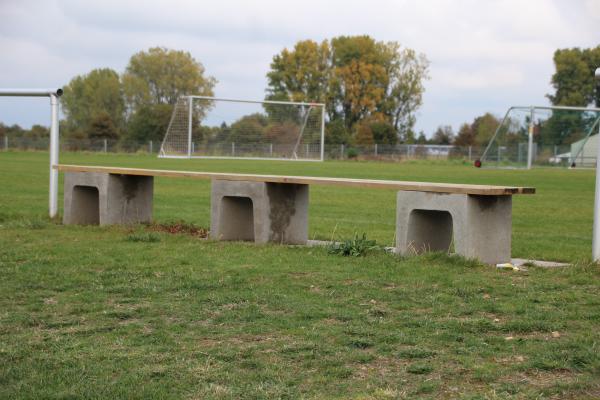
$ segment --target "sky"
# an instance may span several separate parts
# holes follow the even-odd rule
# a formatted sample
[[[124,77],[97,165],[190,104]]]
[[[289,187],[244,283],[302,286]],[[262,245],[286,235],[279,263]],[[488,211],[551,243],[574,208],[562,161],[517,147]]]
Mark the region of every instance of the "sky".
[[[65,0],[0,0],[0,88],[53,88],[65,85],[74,77],[97,68],[109,67],[121,73],[134,53],[157,46],[187,51],[205,67],[207,73],[219,80],[214,90],[217,97],[259,100],[264,98],[267,74],[272,57],[301,40],[310,39],[319,41],[341,35],[369,35],[379,41],[394,41],[425,55],[431,63],[422,106],[417,113],[416,131],[423,130],[429,137],[439,125],[451,125],[456,131],[459,125],[489,111],[501,117],[510,105],[548,105],[545,95],[553,92],[550,80],[554,69],[552,59],[555,49],[574,47],[594,47],[600,45],[600,0],[330,0],[255,0],[210,0],[113,0],[91,1]],[[0,98],[0,122],[28,127],[34,124],[49,125],[50,108],[48,99]]]

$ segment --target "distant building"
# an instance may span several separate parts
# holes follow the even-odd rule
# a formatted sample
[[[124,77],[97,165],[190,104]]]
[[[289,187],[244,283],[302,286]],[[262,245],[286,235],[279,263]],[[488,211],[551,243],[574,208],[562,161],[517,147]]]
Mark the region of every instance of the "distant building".
[[[571,152],[572,157],[575,157],[574,162],[577,167],[595,167],[596,163],[596,158],[598,151],[598,134],[590,136],[587,140],[585,138],[571,144]]]

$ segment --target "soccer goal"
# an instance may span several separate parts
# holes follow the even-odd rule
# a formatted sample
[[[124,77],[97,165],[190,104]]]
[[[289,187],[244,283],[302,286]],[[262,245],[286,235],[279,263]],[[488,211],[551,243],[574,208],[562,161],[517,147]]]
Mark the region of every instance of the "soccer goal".
[[[600,130],[600,108],[592,108],[557,106],[516,106],[509,108],[481,156],[476,162],[476,166],[481,166],[507,168],[525,168],[529,169],[535,166],[545,166],[592,167],[596,165],[597,141]]]
[[[254,101],[229,99],[201,96],[184,96],[179,98],[174,108],[170,122],[159,152],[159,157],[168,158],[235,158],[322,161],[324,157],[324,133],[325,111],[324,104],[316,103],[273,101]]]

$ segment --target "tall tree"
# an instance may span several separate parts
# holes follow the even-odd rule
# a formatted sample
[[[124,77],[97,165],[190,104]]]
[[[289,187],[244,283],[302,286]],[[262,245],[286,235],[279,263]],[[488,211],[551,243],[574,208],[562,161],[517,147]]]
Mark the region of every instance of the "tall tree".
[[[434,133],[432,138],[431,143],[435,144],[444,145],[448,145],[452,143],[454,139],[454,133],[451,126],[447,125],[443,126],[439,126]]]
[[[146,51],[138,52],[131,57],[125,72],[122,77],[125,95],[130,111],[135,111],[141,106],[161,104],[167,104],[174,105],[179,97],[183,95],[197,95],[212,96],[216,79],[205,75],[205,70],[202,64],[198,62],[187,52],[167,49],[160,47],[154,47]]]
[[[458,132],[454,140],[453,144],[457,146],[471,146],[476,144],[475,135],[470,124],[464,122],[460,127]]]
[[[205,74],[205,70],[202,64],[194,59],[188,52],[172,50],[160,47],[155,47],[148,50],[136,53],[131,58],[122,79],[129,117],[128,135],[131,139],[142,140],[157,140],[165,135],[173,107],[179,97],[183,95],[194,95],[213,96],[213,89],[217,79]],[[200,103],[196,103],[194,119],[196,126],[204,110]]]
[[[267,74],[268,83],[267,94],[267,99],[312,102],[325,102],[330,70],[329,66],[330,50],[328,42],[324,41],[320,44],[311,40],[305,40],[296,43],[293,50],[284,49],[281,53],[274,56],[271,65],[271,69]]]
[[[595,69],[600,66],[600,46],[588,49],[573,48],[567,49],[559,49],[555,51],[553,59],[555,68],[551,81],[556,93],[547,95],[553,105],[576,106],[586,107],[592,105],[600,106],[600,89],[596,89],[596,83],[594,77]]]
[[[319,44],[310,40],[298,42],[292,50],[285,49],[279,54],[275,55],[268,75],[267,99],[326,102],[329,122],[342,120],[346,131],[358,132],[354,125],[367,118],[385,121],[393,126],[397,134],[404,140],[414,125],[415,119],[414,114],[422,102],[422,95],[424,91],[423,81],[427,79],[428,62],[425,57],[410,49],[403,49],[397,42],[378,42],[368,36],[340,36]]]
[[[67,131],[79,131],[85,134],[90,129],[93,122],[99,118],[108,118],[118,135],[123,126],[125,105],[118,73],[111,69],[106,68],[93,70],[87,74],[76,76],[64,88],[64,92],[61,101],[66,118],[66,125]]]
[[[476,118],[475,119],[472,124],[472,128],[475,135],[475,139],[477,144],[481,146],[487,145],[496,131],[499,125],[500,125],[500,121],[497,117],[490,113],[485,113],[484,115]]]

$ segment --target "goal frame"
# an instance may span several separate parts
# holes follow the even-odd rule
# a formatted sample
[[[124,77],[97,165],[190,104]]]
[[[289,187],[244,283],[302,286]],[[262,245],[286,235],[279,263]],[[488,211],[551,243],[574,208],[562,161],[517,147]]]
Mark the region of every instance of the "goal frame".
[[[527,159],[527,164],[526,169],[531,169],[533,162],[533,135],[535,123],[535,110],[554,110],[581,111],[600,112],[600,108],[592,107],[558,106],[512,106],[509,107],[486,147],[480,158],[480,162],[485,161],[485,158],[501,129],[504,125],[513,110],[529,111],[530,115],[529,119],[528,134]],[[586,135],[584,139],[586,143],[590,136],[594,134],[594,129],[598,126],[598,134],[600,134],[600,115],[595,121]],[[569,165],[574,161],[583,148],[583,146],[575,156],[571,155],[569,161]]]
[[[188,100],[188,112],[187,155],[166,155],[163,151],[164,145],[167,139],[167,133],[163,139],[158,156],[160,158],[190,159],[194,158],[203,159],[236,159],[259,160],[299,161],[305,161],[322,162],[325,158],[325,103],[266,100],[251,100],[216,97],[196,95],[179,96]],[[289,105],[315,107],[321,107],[320,159],[298,158],[266,157],[247,157],[225,156],[212,156],[194,155],[192,147],[193,115],[193,99],[206,100],[210,100],[235,103],[259,104]],[[168,132],[175,118],[175,114],[172,115],[167,131]]]

